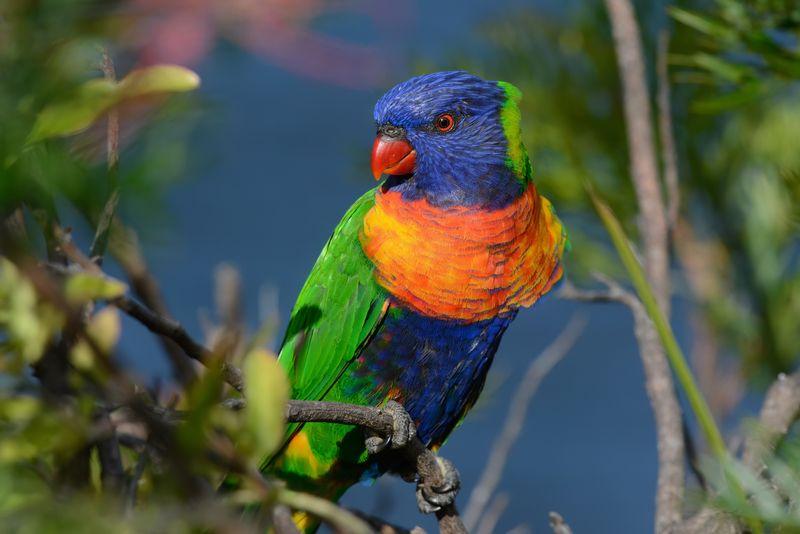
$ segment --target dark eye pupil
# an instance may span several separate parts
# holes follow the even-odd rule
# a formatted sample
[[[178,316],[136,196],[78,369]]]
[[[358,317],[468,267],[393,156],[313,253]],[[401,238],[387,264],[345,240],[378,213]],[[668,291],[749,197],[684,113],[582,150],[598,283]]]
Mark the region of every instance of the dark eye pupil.
[[[443,115],[438,118],[437,123],[438,127],[443,130],[449,129],[452,125],[452,119],[451,117],[447,115]]]

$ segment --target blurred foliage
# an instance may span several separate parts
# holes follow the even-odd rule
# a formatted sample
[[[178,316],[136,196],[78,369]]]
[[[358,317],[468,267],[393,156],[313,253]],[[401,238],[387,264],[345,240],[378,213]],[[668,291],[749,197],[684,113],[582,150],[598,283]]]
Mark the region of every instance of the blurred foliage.
[[[223,381],[220,358],[168,403],[160,391],[144,387],[115,364],[121,325],[118,311],[105,303],[128,289],[123,282],[68,269],[52,272],[40,261],[59,254],[53,227],[64,213],[77,213],[93,228],[116,183],[121,187],[122,208],[156,206],[166,185],[181,176],[186,155],[185,126],[192,117],[192,99],[167,95],[193,89],[199,81],[191,71],[171,65],[144,67],[133,34],[140,26],[120,14],[122,2],[8,0],[0,6],[0,230],[0,336],[0,523],[13,531],[263,531],[280,488],[248,476],[264,456],[277,447],[284,430],[283,407],[289,391],[284,374],[256,339],[232,356],[244,360],[248,407],[236,413],[220,405],[232,393]],[[670,52],[674,119],[680,163],[682,212],[672,240],[687,293],[726,351],[737,356],[755,379],[795,366],[800,352],[800,149],[800,9],[794,0],[685,0],[677,7],[641,1],[637,7],[650,65],[656,65],[656,38],[663,27],[672,31]],[[511,81],[523,90],[523,129],[539,188],[552,199],[571,230],[570,273],[578,279],[592,271],[622,274],[582,185],[587,177],[619,217],[625,234],[636,235],[636,204],[629,176],[621,95],[611,35],[601,3],[580,2],[549,13],[531,7],[484,26],[479,36],[487,49],[460,63],[486,76]],[[322,2],[235,3],[236,12],[217,10],[209,0],[200,18],[182,2],[137,2],[148,22],[160,19],[153,42],[170,50],[172,22],[192,22],[205,31],[189,49],[198,61],[210,46],[216,17],[226,15],[225,36],[268,56],[270,40],[301,36],[316,51],[338,41],[321,40],[301,26],[329,8]],[[796,434],[767,465],[776,483],[766,487],[739,465],[737,483],[757,498],[744,502],[719,481],[720,505],[771,524],[796,525],[797,487]],[[110,181],[105,156],[107,119],[111,110],[120,117],[122,151],[118,177]],[[109,440],[109,420],[120,432],[122,480],[115,483],[100,452]],[[119,81],[106,78],[100,68],[104,52],[115,57]],[[215,490],[232,470],[238,473],[238,487],[221,496]],[[266,504],[262,511],[242,518],[240,506],[252,503]],[[234,21],[245,21],[252,32],[236,33]],[[381,63],[357,51],[364,65]],[[653,94],[659,81],[650,73]]]
[[[766,527],[768,532],[795,533],[800,531],[800,441],[797,434],[797,428],[792,428],[787,438],[780,440],[775,451],[767,449],[767,453],[759,459],[760,469],[756,469],[742,461],[731,459],[727,465],[726,476],[722,476],[721,470],[710,467],[704,469],[714,490],[714,496],[712,503],[716,506],[737,516],[760,520]],[[755,427],[751,430],[750,439],[764,439],[765,430]],[[747,499],[732,486],[734,483],[746,490]]]
[[[638,2],[637,7],[649,68],[651,95],[657,94],[657,40],[661,30],[671,29],[669,56],[674,129],[677,140],[681,194],[681,221],[672,237],[690,298],[702,312],[724,351],[738,356],[757,383],[766,383],[775,372],[793,368],[800,355],[800,273],[798,266],[800,156],[797,141],[800,136],[800,58],[797,2],[757,0],[691,0],[673,9],[662,3]],[[523,134],[533,162],[537,186],[552,199],[567,222],[573,246],[567,265],[571,277],[581,279],[591,272],[622,273],[596,223],[582,184],[587,177],[615,212],[629,235],[636,236],[636,202],[630,180],[619,78],[609,26],[602,4],[578,3],[556,12],[527,8],[482,27],[487,44],[483,59],[459,58],[461,64],[491,78],[511,80],[523,90]]]
[[[23,267],[3,257],[0,261],[0,452],[0,524],[14,532],[105,532],[115,528],[125,532],[185,532],[203,530],[234,532],[258,532],[269,522],[268,509],[242,517],[240,506],[275,502],[281,491],[241,476],[237,490],[220,495],[215,490],[230,472],[256,473],[261,460],[278,446],[284,434],[284,413],[289,390],[288,381],[275,356],[260,348],[243,357],[248,405],[240,412],[223,407],[222,400],[232,395],[222,380],[220,361],[210,362],[208,371],[171,404],[161,408],[157,391],[142,389],[112,359],[121,329],[118,309],[101,303],[125,290],[123,283],[78,272],[47,282],[47,290],[34,280],[44,275],[38,267]],[[99,458],[100,447],[110,436],[112,420],[121,444],[121,486],[113,486],[107,479],[109,467]],[[57,360],[70,363],[57,378],[47,373]]]
[[[56,202],[68,201],[91,222],[97,217],[111,189],[105,171],[105,120],[107,112],[113,108],[122,119],[121,144],[124,154],[120,171],[123,205],[158,207],[160,193],[181,175],[185,138],[183,124],[193,116],[184,111],[179,118],[173,111],[187,106],[164,99],[164,95],[197,86],[197,76],[181,67],[158,66],[134,70],[118,82],[104,79],[101,68],[104,50],[111,51],[123,66],[134,66],[136,51],[125,48],[113,38],[117,30],[113,14],[120,2],[39,2],[12,0],[0,5],[0,124],[0,214],[7,213],[23,202],[39,217],[55,218]],[[159,128],[159,117],[170,117],[170,129]],[[74,133],[78,136],[52,138]]]
[[[65,222],[93,227],[118,183],[123,204],[149,207],[158,202],[166,184],[181,175],[185,142],[182,125],[191,118],[191,100],[167,98],[196,88],[200,80],[193,71],[174,65],[138,65],[136,51],[117,39],[119,2],[10,1],[0,4],[0,202],[0,523],[7,532],[187,532],[191,531],[262,532],[270,520],[270,505],[281,496],[278,484],[255,475],[259,464],[283,439],[288,380],[272,354],[256,349],[244,359],[249,405],[241,412],[222,407],[223,399],[239,396],[222,382],[222,357],[214,357],[200,377],[170,395],[145,385],[118,365],[115,355],[122,328],[119,310],[107,303],[129,291],[127,284],[85,267],[89,259],[66,261],[67,249],[77,251]],[[120,165],[109,170],[106,155],[111,112],[119,119]],[[216,490],[229,473],[240,473],[238,488],[220,496]],[[266,504],[261,511],[242,517],[242,505]],[[225,356],[246,357],[242,348]],[[118,448],[119,464],[108,453]],[[117,65],[103,60],[110,53]]]

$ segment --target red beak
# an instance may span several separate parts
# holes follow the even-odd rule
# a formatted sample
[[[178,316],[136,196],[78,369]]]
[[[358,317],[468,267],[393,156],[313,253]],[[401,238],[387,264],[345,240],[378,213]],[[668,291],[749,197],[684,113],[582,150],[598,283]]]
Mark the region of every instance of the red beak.
[[[371,167],[374,178],[377,180],[384,174],[395,175],[411,174],[414,170],[416,153],[410,143],[404,139],[396,139],[385,136],[379,134],[376,138],[373,147],[371,159]]]

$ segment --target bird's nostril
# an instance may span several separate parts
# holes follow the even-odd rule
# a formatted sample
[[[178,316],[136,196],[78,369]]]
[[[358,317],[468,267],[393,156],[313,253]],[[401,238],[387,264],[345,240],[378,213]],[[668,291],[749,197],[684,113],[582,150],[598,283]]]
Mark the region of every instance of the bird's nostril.
[[[379,133],[392,138],[403,137],[404,131],[402,128],[388,124],[385,124],[379,128]]]

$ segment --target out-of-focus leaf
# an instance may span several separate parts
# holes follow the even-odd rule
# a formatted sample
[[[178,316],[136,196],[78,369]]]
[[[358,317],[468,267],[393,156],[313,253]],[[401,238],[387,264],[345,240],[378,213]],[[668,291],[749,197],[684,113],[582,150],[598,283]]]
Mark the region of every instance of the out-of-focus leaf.
[[[103,276],[86,273],[77,273],[70,276],[65,285],[64,291],[67,299],[71,302],[78,304],[96,300],[111,299],[123,295],[127,290],[127,285],[119,280]]]
[[[698,53],[693,56],[695,65],[702,67],[712,72],[721,78],[728,81],[737,83],[742,81],[752,74],[751,69],[745,66],[724,60],[716,56],[705,53]]]
[[[109,80],[98,79],[87,82],[79,88],[74,98],[66,102],[51,105],[43,110],[38,117],[29,137],[28,143],[34,143],[50,137],[71,135],[85,129],[115,102],[116,85]]]
[[[119,82],[103,79],[94,79],[86,82],[79,87],[74,97],[66,101],[57,103],[45,108],[39,115],[29,136],[28,143],[34,143],[52,137],[66,136],[77,133],[87,128],[104,113],[113,107],[128,99],[158,94],[190,91],[199,86],[199,78],[197,74],[184,67],[172,65],[156,65],[150,67],[134,70]]]
[[[131,72],[119,82],[117,91],[120,99],[138,97],[158,93],[186,92],[197,88],[200,83],[200,78],[195,72],[182,66],[170,65],[156,65],[149,67],[135,70]]]
[[[734,40],[737,33],[730,28],[710,18],[676,7],[671,7],[669,10],[670,14],[678,21],[698,31],[718,38],[724,41],[730,41]]]
[[[49,305],[39,302],[34,288],[10,261],[0,257],[0,329],[4,330],[5,337],[0,343],[0,354],[6,353],[22,357],[21,361],[12,357],[13,369],[7,368],[3,370],[19,371],[23,363],[33,363],[39,359],[53,336],[62,326],[63,317]]]
[[[103,354],[109,354],[116,345],[119,339],[121,330],[120,318],[117,309],[109,306],[102,309],[91,318],[86,327],[86,333],[93,341]],[[73,364],[80,369],[89,370],[94,366],[95,352],[85,339],[80,339],[72,349],[71,356]]]
[[[258,461],[274,452],[284,438],[286,404],[289,397],[289,384],[285,372],[272,354],[262,349],[256,349],[249,353],[245,359],[243,368],[247,401],[245,410],[246,430],[253,444],[252,457]]]

